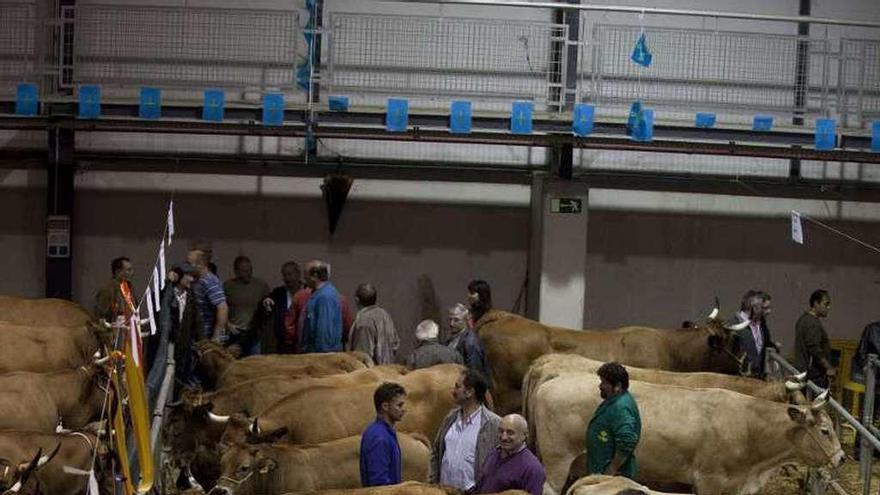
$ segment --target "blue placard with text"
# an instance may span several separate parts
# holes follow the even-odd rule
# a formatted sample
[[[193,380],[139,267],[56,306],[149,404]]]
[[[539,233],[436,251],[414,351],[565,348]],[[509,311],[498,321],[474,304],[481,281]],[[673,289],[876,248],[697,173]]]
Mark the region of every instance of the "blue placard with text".
[[[585,137],[589,135],[593,132],[594,124],[594,119],[595,109],[593,105],[583,103],[579,103],[574,106],[572,125],[572,131],[576,136]]]
[[[450,105],[450,132],[457,134],[467,134],[471,132],[472,126],[472,106],[470,101],[453,101]]]
[[[387,99],[386,118],[386,130],[389,132],[406,132],[408,124],[408,100],[404,99]]]
[[[202,113],[203,120],[214,122],[222,122],[224,118],[225,95],[224,90],[210,89],[204,91],[203,115]]]
[[[816,119],[815,138],[815,149],[825,151],[834,150],[836,143],[837,125],[835,119],[823,119]]]
[[[159,119],[161,116],[161,92],[159,88],[142,87],[140,91],[139,108],[139,117],[143,119]]]
[[[264,126],[282,126],[284,121],[284,98],[282,93],[272,93],[263,95],[262,121]]]
[[[534,106],[532,102],[524,101],[517,101],[512,104],[511,119],[511,132],[515,134],[532,134],[532,118]]]
[[[772,116],[764,115],[756,115],[753,119],[753,125],[752,130],[757,131],[764,132],[772,130],[774,120]]]
[[[101,90],[100,86],[92,85],[79,86],[78,103],[78,117],[86,119],[96,119],[100,117],[101,111]]]
[[[701,128],[713,128],[716,122],[716,114],[712,113],[705,113],[701,112],[696,114],[695,119],[695,123],[696,127]]]
[[[330,96],[328,101],[330,110],[338,112],[344,112],[348,111],[349,105],[349,98],[345,96]]]
[[[18,84],[16,92],[15,114],[23,116],[36,116],[38,112],[38,105],[39,101],[38,94],[38,87],[34,84]]]

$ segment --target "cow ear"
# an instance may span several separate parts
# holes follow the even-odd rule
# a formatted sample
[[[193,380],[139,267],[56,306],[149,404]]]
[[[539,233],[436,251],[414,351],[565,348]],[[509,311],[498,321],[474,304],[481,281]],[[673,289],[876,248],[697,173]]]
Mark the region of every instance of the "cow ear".
[[[807,420],[807,415],[805,411],[801,408],[796,406],[788,406],[788,414],[791,419],[797,423],[801,424],[805,424]]]
[[[260,461],[259,466],[259,474],[266,474],[273,470],[277,468],[277,463],[273,459],[265,458]]]

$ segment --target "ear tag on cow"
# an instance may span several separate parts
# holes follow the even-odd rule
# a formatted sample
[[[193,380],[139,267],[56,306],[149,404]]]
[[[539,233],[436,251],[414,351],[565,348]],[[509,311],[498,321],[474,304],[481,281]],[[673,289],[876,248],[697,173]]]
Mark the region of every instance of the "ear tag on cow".
[[[260,468],[259,473],[262,474],[267,474],[270,470],[270,466],[267,464]]]

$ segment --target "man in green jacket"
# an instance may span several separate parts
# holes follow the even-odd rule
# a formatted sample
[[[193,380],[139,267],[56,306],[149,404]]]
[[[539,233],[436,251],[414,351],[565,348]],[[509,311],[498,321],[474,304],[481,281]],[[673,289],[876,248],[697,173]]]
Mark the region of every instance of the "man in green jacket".
[[[639,411],[635,400],[628,391],[629,383],[628,371],[618,362],[610,362],[602,365],[597,371],[601,381],[599,388],[601,396],[604,400],[596,410],[589,423],[586,434],[587,468],[589,474],[597,474],[616,475],[634,478],[636,470],[635,450],[640,438],[641,422]]]

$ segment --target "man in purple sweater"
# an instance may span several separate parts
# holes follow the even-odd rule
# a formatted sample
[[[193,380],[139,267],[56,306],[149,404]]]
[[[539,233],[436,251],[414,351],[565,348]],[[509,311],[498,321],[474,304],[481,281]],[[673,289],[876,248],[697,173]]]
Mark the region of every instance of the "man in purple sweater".
[[[527,421],[520,414],[511,414],[503,418],[499,427],[499,446],[486,460],[482,467],[481,474],[475,493],[492,493],[517,489],[526,491],[533,495],[542,495],[545,478],[545,471],[539,460],[530,451],[525,445],[528,429]]]

